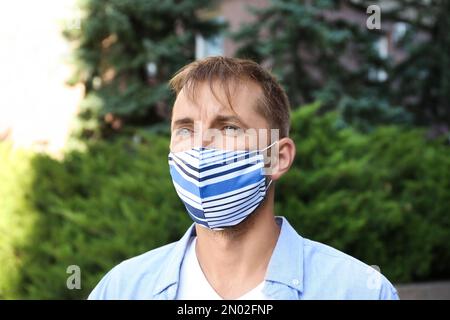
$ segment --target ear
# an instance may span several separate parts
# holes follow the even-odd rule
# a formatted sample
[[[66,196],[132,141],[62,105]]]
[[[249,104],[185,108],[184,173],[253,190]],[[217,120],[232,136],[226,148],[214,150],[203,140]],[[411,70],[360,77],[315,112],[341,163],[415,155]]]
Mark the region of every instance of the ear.
[[[277,180],[288,171],[292,164],[295,158],[296,150],[295,144],[292,139],[288,138],[289,137],[285,137],[280,139],[278,143],[274,146],[278,148],[278,154],[275,152],[270,175],[273,181]]]

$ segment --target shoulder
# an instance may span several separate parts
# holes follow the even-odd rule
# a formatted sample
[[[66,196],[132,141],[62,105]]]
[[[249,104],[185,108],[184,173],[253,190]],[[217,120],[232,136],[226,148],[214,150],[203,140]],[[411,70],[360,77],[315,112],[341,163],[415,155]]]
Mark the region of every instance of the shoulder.
[[[376,266],[370,266],[355,258],[347,254],[329,246],[318,242],[303,238],[304,247],[304,284],[305,288],[304,292],[307,299],[308,296],[327,299],[398,299],[398,295],[396,290],[389,280],[378,271]]]
[[[88,298],[93,300],[114,299],[140,299],[151,298],[151,294],[160,274],[171,254],[176,243],[174,242],[152,250],[138,256],[126,260],[117,265],[113,268],[104,276],[91,293]],[[141,296],[144,292],[147,296]]]

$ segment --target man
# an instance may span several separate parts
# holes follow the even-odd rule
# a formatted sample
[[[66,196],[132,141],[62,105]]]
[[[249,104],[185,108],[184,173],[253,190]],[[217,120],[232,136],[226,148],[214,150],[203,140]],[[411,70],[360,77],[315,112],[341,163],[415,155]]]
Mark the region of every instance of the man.
[[[253,61],[221,57],[210,57],[190,64],[181,69],[169,83],[177,95],[172,114],[169,166],[175,189],[194,223],[180,240],[122,262],[108,273],[91,293],[89,299],[399,299],[396,290],[386,278],[369,266],[333,248],[301,237],[283,216],[276,217],[274,211],[274,191],[276,183],[289,169],[294,160],[295,144],[289,137],[289,103],[285,93],[272,75]]]

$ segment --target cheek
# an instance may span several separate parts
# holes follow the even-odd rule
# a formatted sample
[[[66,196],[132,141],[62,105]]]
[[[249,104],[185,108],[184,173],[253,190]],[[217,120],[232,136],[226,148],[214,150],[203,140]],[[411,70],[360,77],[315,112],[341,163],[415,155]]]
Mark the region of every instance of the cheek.
[[[244,150],[245,148],[245,143],[243,143],[243,139],[239,137],[235,136],[229,136],[224,134],[220,136],[218,136],[218,138],[215,142],[215,147],[219,149],[230,150]]]
[[[230,150],[254,150],[263,148],[267,145],[267,141],[263,138],[262,140],[257,134],[251,133],[252,134],[243,133],[235,136],[223,135],[217,140],[215,144],[217,148],[225,149]]]
[[[194,147],[194,140],[193,138],[180,136],[172,135],[170,143],[170,151],[172,152],[176,152],[185,151],[190,149]]]

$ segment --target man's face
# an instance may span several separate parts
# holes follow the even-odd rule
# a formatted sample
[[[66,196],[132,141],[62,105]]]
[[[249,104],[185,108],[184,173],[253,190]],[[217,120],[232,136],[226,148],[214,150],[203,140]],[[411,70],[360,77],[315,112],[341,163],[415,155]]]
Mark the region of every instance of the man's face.
[[[219,100],[213,94],[208,83],[199,83],[196,89],[196,102],[192,101],[183,89],[179,92],[173,108],[171,126],[171,151],[175,152],[188,150],[194,147],[205,147],[229,150],[251,150],[264,148],[270,143],[272,133],[272,142],[275,133],[271,131],[268,121],[256,110],[257,100],[262,96],[261,88],[254,82],[241,82],[237,85],[230,85],[232,110],[228,104],[225,92],[217,82],[213,82],[214,90]]]

